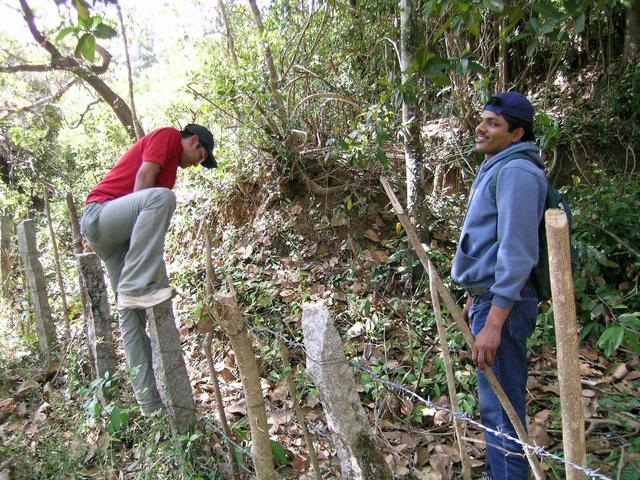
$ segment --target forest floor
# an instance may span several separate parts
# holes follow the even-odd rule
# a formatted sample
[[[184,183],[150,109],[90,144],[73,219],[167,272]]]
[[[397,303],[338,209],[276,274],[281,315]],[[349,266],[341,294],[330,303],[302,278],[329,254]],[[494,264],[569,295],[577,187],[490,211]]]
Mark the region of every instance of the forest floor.
[[[283,379],[285,370],[277,353],[277,336],[284,336],[290,342],[301,406],[313,436],[324,478],[339,478],[339,463],[318,395],[304,368],[305,355],[301,345],[300,304],[321,300],[329,307],[344,340],[347,357],[362,367],[354,371],[357,388],[379,446],[397,479],[460,479],[460,455],[456,447],[451,415],[437,406],[449,406],[443,364],[425,279],[404,266],[411,254],[393,216],[378,193],[320,200],[304,198],[282,199],[275,203],[264,196],[256,214],[215,246],[216,272],[232,277],[254,339],[254,345],[261,367],[263,391],[279,474],[284,478],[315,479],[301,430]],[[92,381],[83,339],[81,318],[74,319],[74,338],[65,342],[61,358],[43,368],[33,350],[23,346],[26,337],[34,347],[33,328],[25,309],[23,292],[17,292],[13,305],[5,306],[0,375],[0,479],[61,478],[221,478],[230,474],[224,435],[217,420],[214,392],[202,346],[203,335],[197,321],[207,316],[207,298],[190,294],[185,282],[185,296],[175,300],[176,317],[197,408],[198,426],[190,435],[172,436],[164,418],[141,418],[128,385],[118,331],[114,322],[121,368],[110,383],[116,395],[109,401],[99,400],[98,389],[106,383]],[[608,358],[591,342],[584,342],[579,356],[589,467],[616,479],[640,479],[640,360],[622,351]],[[527,389],[530,441],[562,457],[561,423],[552,318],[548,308],[538,317],[538,327],[530,341],[530,375]],[[219,327],[214,327],[214,362],[244,477],[251,478],[247,410],[232,350]],[[448,328],[461,408],[477,420],[474,369],[460,334],[452,327]],[[465,440],[475,473],[479,475],[485,466],[482,431],[465,424]],[[432,242],[446,271],[450,231],[434,229]],[[202,263],[202,255],[196,251],[170,251],[170,264]],[[548,458],[542,462],[548,478],[565,478],[563,465]],[[382,385],[376,375],[433,402],[426,404],[396,388]]]

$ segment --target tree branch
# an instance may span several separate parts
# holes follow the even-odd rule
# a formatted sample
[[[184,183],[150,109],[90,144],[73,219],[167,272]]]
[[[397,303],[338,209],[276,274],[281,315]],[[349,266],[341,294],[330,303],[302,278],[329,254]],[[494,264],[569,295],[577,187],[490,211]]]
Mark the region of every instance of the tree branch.
[[[50,103],[54,103],[58,101],[66,92],[69,88],[79,81],[77,77],[61,87],[59,91],[52,95],[42,98],[34,103],[30,105],[18,108],[6,109],[6,113],[0,117],[0,121],[4,121],[6,119],[10,116],[21,112],[30,111],[42,105]]]
[[[111,56],[107,50],[100,46],[96,46],[96,51],[102,58],[102,64],[85,66],[77,59],[70,55],[62,55],[58,49],[38,30],[33,13],[26,0],[19,0],[23,12],[23,16],[33,37],[39,45],[51,55],[51,65],[24,65],[0,67],[0,72],[15,73],[20,71],[43,72],[55,70],[69,71],[89,84],[105,101],[111,108],[120,122],[128,131],[132,138],[136,138],[135,120],[129,105],[101,79],[97,76],[106,71],[111,61]]]
[[[6,73],[29,72],[44,72],[53,70],[54,68],[52,64],[20,64],[22,65],[4,66],[0,66],[0,73]]]

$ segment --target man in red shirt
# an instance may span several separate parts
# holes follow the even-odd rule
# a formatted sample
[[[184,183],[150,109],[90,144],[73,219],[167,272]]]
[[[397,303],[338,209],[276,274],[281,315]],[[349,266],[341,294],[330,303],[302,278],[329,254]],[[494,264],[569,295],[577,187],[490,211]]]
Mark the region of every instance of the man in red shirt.
[[[171,127],[156,129],[142,138],[129,149],[88,196],[81,223],[82,230],[90,245],[105,263],[117,302],[120,326],[128,367],[137,370],[132,382],[136,398],[143,412],[147,414],[162,408],[162,402],[158,393],[153,372],[150,341],[146,331],[146,319],[145,310],[172,298],[176,292],[169,285],[163,258],[165,236],[176,205],[175,194],[170,190],[175,186],[177,167],[186,168],[201,164],[207,168],[215,168],[217,164],[212,154],[214,140],[210,131],[201,125],[190,124],[181,131]]]

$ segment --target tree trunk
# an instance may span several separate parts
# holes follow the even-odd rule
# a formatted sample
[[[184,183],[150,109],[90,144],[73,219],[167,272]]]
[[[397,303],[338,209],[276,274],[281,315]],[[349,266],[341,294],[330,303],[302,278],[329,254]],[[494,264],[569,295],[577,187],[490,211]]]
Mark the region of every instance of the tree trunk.
[[[123,39],[126,63],[128,75],[129,99],[130,103],[132,120],[136,137],[138,140],[145,136],[138,119],[135,107],[134,96],[133,79],[128,44],[122,12],[120,4],[116,2],[116,7],[121,28],[121,32]]]
[[[61,269],[58,249],[51,214],[47,189],[45,186],[44,191],[44,198],[46,217],[52,245],[52,249],[54,257],[54,262],[58,285],[59,287],[64,319],[66,338],[70,340],[71,334],[69,312]]]
[[[224,26],[227,43],[228,51],[233,63],[236,67],[238,64],[238,59],[236,54],[235,45],[233,37],[233,33],[231,27],[224,2],[224,0],[218,0],[218,7],[220,11]]]
[[[420,211],[424,196],[424,188],[421,176],[423,166],[424,148],[420,136],[421,129],[418,106],[416,98],[409,98],[406,94],[403,98],[402,116],[405,133],[404,138],[407,192],[407,206],[409,214],[422,231],[423,226]],[[416,29],[416,14],[414,0],[400,0],[400,22],[401,28],[400,51],[400,65],[402,73],[402,83],[410,85],[413,79],[407,72],[414,59],[414,54],[417,42]]]
[[[631,0],[626,15],[626,25],[625,40],[624,53],[623,57],[627,65],[635,65],[640,59],[640,0]]]
[[[287,116],[283,98],[279,90],[278,83],[278,77],[276,68],[270,46],[265,36],[265,32],[260,12],[258,8],[255,0],[248,0],[252,11],[257,28],[261,38],[261,42],[263,46],[264,54],[269,80],[268,86],[276,106],[277,113],[283,127],[286,125],[287,120]]]

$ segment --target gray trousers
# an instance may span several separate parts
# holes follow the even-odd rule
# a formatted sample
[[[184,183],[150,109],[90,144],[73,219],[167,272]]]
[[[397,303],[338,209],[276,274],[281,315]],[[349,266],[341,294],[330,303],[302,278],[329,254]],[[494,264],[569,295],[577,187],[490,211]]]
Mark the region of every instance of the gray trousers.
[[[112,288],[117,296],[120,292],[130,295],[141,295],[169,286],[163,257],[165,236],[176,205],[175,196],[171,190],[164,188],[149,188],[103,203],[91,203],[86,206],[81,221],[81,228],[90,245],[105,263]],[[146,332],[146,313],[141,309],[118,310],[120,327],[127,363],[130,369],[136,369],[137,373],[131,380],[137,401],[143,413],[150,413],[162,407],[162,401],[158,392],[153,370],[150,340]]]

